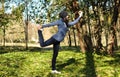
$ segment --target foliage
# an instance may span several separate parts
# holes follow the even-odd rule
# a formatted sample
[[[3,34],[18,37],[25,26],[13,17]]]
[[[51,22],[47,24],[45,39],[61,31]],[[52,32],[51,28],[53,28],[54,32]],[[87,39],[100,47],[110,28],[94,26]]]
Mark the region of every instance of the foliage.
[[[39,0],[37,1],[32,1],[28,3],[28,8],[27,6],[28,10],[29,20],[35,20],[35,21],[40,23],[41,21],[42,23],[45,22],[50,21],[55,19],[59,17],[58,16],[59,12],[65,8],[64,4],[65,6],[65,3],[63,3],[63,0],[56,1],[54,0]],[[25,8],[25,12],[26,14],[26,10]]]
[[[116,52],[114,56],[113,57],[106,55],[98,55],[94,53],[78,53],[79,51],[79,49],[77,49],[74,47],[62,47],[59,53],[57,60],[57,69],[63,73],[61,74],[51,74],[51,64],[52,52],[51,48],[46,49],[36,48],[30,48],[30,49],[26,51],[21,47],[6,47],[5,49],[1,47],[3,49],[0,49],[0,76],[3,77],[107,77],[119,77],[120,75],[120,59],[120,52]]]
[[[0,20],[1,24],[0,22],[0,27],[5,26],[9,21],[9,15],[4,13],[4,11],[2,10],[0,10]]]
[[[8,7],[9,8],[13,9],[12,14],[13,15],[6,15],[8,14],[2,15],[1,14],[3,13],[0,13],[0,20],[2,23],[0,23],[0,27],[1,25],[2,24],[7,24],[9,19],[10,20],[12,19],[9,17],[14,17],[14,15],[16,19],[22,21],[19,23],[23,25],[23,24],[22,20],[28,18],[29,21],[34,21],[38,23],[50,22],[53,21],[58,18],[58,16],[59,12],[63,10],[67,10],[71,14],[71,20],[73,20],[75,18],[74,13],[76,12],[74,12],[76,8],[74,8],[76,5],[73,6],[73,2],[76,1],[78,5],[77,6],[77,10],[82,10],[84,13],[83,19],[81,20],[79,25],[77,26],[81,29],[78,29],[74,28],[76,32],[78,30],[81,34],[79,35],[83,36],[83,40],[84,38],[84,36],[89,35],[86,37],[90,37],[92,43],[96,51],[103,50],[101,49],[105,50],[102,42],[104,42],[106,48],[107,50],[108,42],[111,40],[108,40],[108,39],[112,33],[110,32],[112,32],[115,34],[117,34],[117,31],[110,31],[111,27],[117,28],[114,30],[116,30],[120,27],[114,26],[113,25],[113,20],[116,24],[118,18],[119,12],[117,11],[119,7],[119,0],[65,0],[67,1],[63,0],[18,0],[20,1],[12,0],[5,0],[5,11]],[[15,6],[12,6],[11,8],[10,4],[15,4]],[[116,36],[115,35],[116,39],[120,39],[118,38],[120,37]],[[73,35],[74,34],[70,34],[72,38]],[[85,40],[82,42],[84,43],[87,41]],[[103,41],[104,39],[106,41]],[[90,44],[89,44],[89,45],[93,46]],[[93,48],[92,46],[91,48]],[[117,12],[114,12],[115,11]],[[118,33],[119,35],[119,32]]]
[[[22,13],[24,10],[25,6],[23,4],[18,7],[16,8],[13,8],[12,13],[13,16],[14,14],[16,21],[21,21],[19,20],[23,19],[23,14]]]

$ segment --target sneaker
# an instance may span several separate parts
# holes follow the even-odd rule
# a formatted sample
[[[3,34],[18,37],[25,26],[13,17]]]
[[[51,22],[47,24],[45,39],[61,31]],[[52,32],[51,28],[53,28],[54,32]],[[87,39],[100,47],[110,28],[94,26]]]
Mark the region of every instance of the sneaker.
[[[56,70],[52,70],[52,72],[50,73],[55,74],[60,74],[62,73]]]

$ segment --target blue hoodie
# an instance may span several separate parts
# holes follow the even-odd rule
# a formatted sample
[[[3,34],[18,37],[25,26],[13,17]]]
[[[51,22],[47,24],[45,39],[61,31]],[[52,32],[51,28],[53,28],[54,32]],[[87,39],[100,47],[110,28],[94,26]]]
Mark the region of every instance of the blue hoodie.
[[[69,27],[74,25],[79,21],[81,17],[79,16],[77,19],[71,22],[68,22],[68,28],[65,23],[65,21],[64,23],[62,18],[61,18],[58,20],[54,22],[47,24],[43,24],[42,27],[43,28],[47,27],[56,26],[58,27],[58,32],[52,36],[53,38],[60,42],[63,40],[67,32]]]

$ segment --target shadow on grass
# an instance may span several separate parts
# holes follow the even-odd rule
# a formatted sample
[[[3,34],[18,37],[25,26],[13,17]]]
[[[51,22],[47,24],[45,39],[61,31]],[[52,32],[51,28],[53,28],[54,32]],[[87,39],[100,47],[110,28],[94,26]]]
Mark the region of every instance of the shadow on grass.
[[[81,71],[78,71],[78,76],[80,72],[81,74],[81,72],[84,73],[85,77],[97,77],[96,72],[94,60],[94,57],[92,53],[88,52],[85,53],[86,55],[85,59],[86,57],[85,61],[86,60],[85,64],[85,68],[81,69],[83,70],[79,69]],[[66,63],[58,64],[57,67],[60,71],[61,70],[65,68],[65,67],[70,65],[73,64],[80,64],[78,58],[76,61],[74,58],[70,58],[72,59],[68,59],[67,61],[64,62]],[[77,69],[76,66],[74,70]],[[74,66],[73,69],[72,67],[71,67],[73,71]]]
[[[104,63],[110,64],[108,65],[113,66],[114,70],[113,74],[114,72],[114,77],[119,77],[119,72],[118,72],[120,65],[120,55],[117,51],[114,55],[115,56],[111,56],[115,59],[111,60],[104,61]]]
[[[17,50],[22,51],[23,50],[23,46],[22,48],[17,46],[18,47],[8,46],[4,46],[6,47],[0,46],[0,54],[11,53],[9,52],[19,51]]]
[[[84,77],[97,77],[95,66],[94,61],[94,54],[93,56],[91,52],[87,52],[85,53],[86,55],[86,66],[83,70],[86,76]],[[106,63],[113,66],[114,68],[114,77],[118,77],[119,75],[117,74],[119,74],[116,70],[117,67],[118,69],[117,65],[118,67],[120,63],[120,53],[119,55],[120,46],[119,49],[116,51],[115,52],[113,56],[110,56],[111,57],[115,58],[113,59],[115,60],[103,61]],[[104,54],[104,56],[109,56],[108,54]],[[99,54],[97,55],[102,55],[103,57],[103,54]]]
[[[119,67],[116,66],[120,66],[120,54],[117,54],[117,52],[114,56],[114,61],[109,62],[113,64],[114,64],[114,77],[118,77],[119,76],[119,72],[115,69]]]
[[[86,65],[84,69],[83,68],[84,73],[86,76],[84,77],[97,77],[96,72],[94,61],[94,55],[93,57],[92,52],[88,52],[84,53],[86,54]]]
[[[4,46],[6,47],[0,46],[0,54],[3,54],[13,52],[19,52],[32,51],[38,51],[42,49],[38,47],[31,47],[27,50],[26,51],[25,47],[21,46]]]
[[[120,63],[120,54],[116,54],[118,53],[114,54],[115,55],[111,57],[115,58],[113,60],[103,61],[106,62],[111,65],[116,65],[114,64],[119,65]]]
[[[67,60],[65,63],[56,65],[59,70],[61,70],[65,67],[70,65],[77,62],[76,61],[74,58],[70,58],[72,59]]]
[[[29,47],[27,51],[25,48],[26,47],[20,46],[4,46],[6,47],[0,46],[0,54],[3,54],[13,52],[22,52],[20,51],[25,52],[26,51],[33,52],[37,52],[44,51],[42,52],[47,51],[54,49],[51,47],[43,47],[45,48],[37,47]],[[76,47],[72,46],[74,47],[62,46],[60,48],[61,51],[65,50],[63,51],[69,51],[80,52],[80,51],[79,47]]]

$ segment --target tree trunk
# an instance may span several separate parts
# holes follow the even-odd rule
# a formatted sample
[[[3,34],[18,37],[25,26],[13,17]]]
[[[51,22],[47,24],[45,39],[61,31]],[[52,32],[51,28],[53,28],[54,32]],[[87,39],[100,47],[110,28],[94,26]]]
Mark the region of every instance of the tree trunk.
[[[79,41],[80,47],[82,52],[85,53],[86,51],[86,46],[84,42],[84,40],[81,33],[80,34],[79,26],[81,25],[77,24],[76,26],[77,30],[77,34]]]
[[[100,26],[100,24],[99,24],[95,26],[95,33],[96,45],[96,52],[100,52],[100,50],[101,50],[103,46],[101,42],[101,30],[102,30]]]
[[[75,32],[75,28],[73,26],[73,31],[74,39],[75,47],[77,47],[76,38]]]
[[[89,12],[89,7],[87,5],[87,11],[88,23],[88,34],[85,34],[84,39],[86,43],[87,47],[87,51],[89,51],[93,52],[93,46],[91,36],[91,30],[90,23],[90,19],[89,15],[90,17]]]
[[[5,25],[2,27],[4,27],[3,30],[3,34],[4,32],[3,37],[3,46],[5,46],[5,36],[6,30],[5,29]]]
[[[3,46],[5,46],[5,33],[6,31],[5,28],[6,30],[5,26],[7,25],[3,24],[2,27],[3,25]],[[5,14],[4,5],[4,0],[2,0],[2,4],[3,16]]]
[[[99,51],[103,49],[103,46],[101,42],[102,38],[101,39],[102,32],[102,28],[100,18],[100,4],[98,2],[96,7],[94,4],[92,4],[93,8],[93,10],[95,17],[96,24],[94,28],[95,32],[94,34],[95,36],[96,44],[95,49],[97,53],[101,52]],[[94,3],[94,2],[93,1],[93,3]]]
[[[119,5],[120,1],[118,0],[114,0],[115,5],[114,6],[114,10],[112,20],[111,26],[112,24],[111,28],[113,39],[114,40],[113,43],[115,49],[118,49],[117,39],[116,30],[116,24],[118,19],[119,11],[120,3]]]
[[[27,19],[25,21],[25,36],[26,46],[26,50],[28,50],[28,6],[27,8],[28,2],[26,1],[27,14]]]
[[[69,38],[68,42],[70,48],[72,46],[71,41],[71,35],[69,30],[68,35],[68,40]]]
[[[28,50],[28,21],[25,21],[25,38],[26,50]]]
[[[86,46],[84,42],[84,38],[81,36],[83,36],[80,32],[80,23],[78,23],[77,25],[76,23],[77,35],[78,37],[81,50],[83,53],[86,51]],[[73,0],[72,5],[72,9],[70,9],[74,12],[72,13],[75,13],[75,19],[78,18],[79,14],[78,13],[79,9],[79,5],[77,1],[75,0]]]

